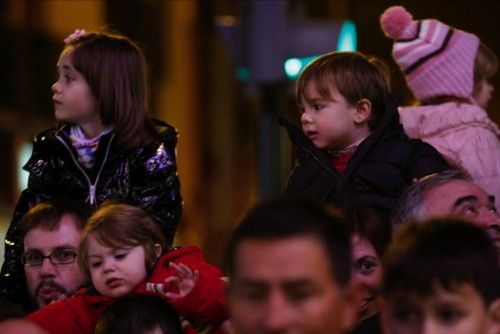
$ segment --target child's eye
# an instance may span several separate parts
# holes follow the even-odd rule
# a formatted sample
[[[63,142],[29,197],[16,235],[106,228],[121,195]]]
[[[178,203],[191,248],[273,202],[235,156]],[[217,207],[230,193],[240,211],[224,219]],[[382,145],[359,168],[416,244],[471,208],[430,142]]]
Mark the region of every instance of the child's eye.
[[[438,310],[437,315],[437,317],[442,323],[449,324],[449,325],[454,323],[461,319],[464,313],[460,311],[453,308],[444,308],[446,309]]]
[[[413,310],[403,308],[395,311],[394,311],[393,315],[396,320],[401,323],[411,324],[415,324],[418,321],[419,315]]]
[[[125,258],[127,255],[127,253],[117,253],[119,254],[115,254],[115,259],[116,259],[120,260]]]
[[[322,104],[317,103],[313,104],[313,106],[314,110],[318,111],[322,109],[323,109],[324,106]]]
[[[90,265],[91,268],[96,268],[101,267],[99,266],[103,263],[100,261],[94,261],[96,262],[91,262]]]

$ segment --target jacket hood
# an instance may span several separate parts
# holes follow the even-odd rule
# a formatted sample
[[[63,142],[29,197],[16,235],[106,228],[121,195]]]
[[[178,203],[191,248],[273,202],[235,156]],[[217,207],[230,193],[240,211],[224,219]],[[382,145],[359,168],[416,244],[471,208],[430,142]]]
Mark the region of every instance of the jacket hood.
[[[489,118],[485,110],[474,104],[452,102],[448,102],[437,105],[416,106],[406,107],[399,107],[399,114],[402,124],[407,135],[413,138],[424,138],[434,136],[456,128],[476,126],[487,128],[500,137],[500,130],[496,124]]]

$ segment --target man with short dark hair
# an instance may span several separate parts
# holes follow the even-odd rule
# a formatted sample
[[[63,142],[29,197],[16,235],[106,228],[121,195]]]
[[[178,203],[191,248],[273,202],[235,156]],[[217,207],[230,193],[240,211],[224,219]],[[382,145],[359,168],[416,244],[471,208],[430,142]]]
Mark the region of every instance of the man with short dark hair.
[[[26,278],[26,286],[34,308],[40,308],[54,301],[73,295],[86,281],[84,274],[78,266],[77,256],[81,233],[87,218],[87,213],[70,202],[58,202],[56,203],[40,203],[29,210],[23,218],[20,225],[23,248],[22,261]]]
[[[263,202],[252,209],[245,217],[232,236],[227,252],[226,264],[229,277],[228,298],[232,325],[237,334],[263,333],[342,333],[354,324],[357,307],[356,289],[350,284],[351,260],[350,238],[342,218],[319,204],[296,198],[283,198]]]

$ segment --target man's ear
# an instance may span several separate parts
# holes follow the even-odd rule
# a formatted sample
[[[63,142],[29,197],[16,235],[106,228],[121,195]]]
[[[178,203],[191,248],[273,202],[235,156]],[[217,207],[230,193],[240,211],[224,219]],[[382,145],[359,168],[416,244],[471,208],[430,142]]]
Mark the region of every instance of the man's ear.
[[[154,245],[155,251],[155,253],[157,258],[160,257],[161,254],[163,250],[161,245],[160,244],[156,244]]]
[[[489,326],[487,330],[487,333],[500,333],[500,298],[498,298],[493,301],[490,304],[488,308],[489,324]]]
[[[371,103],[368,99],[364,98],[356,102],[356,113],[354,117],[354,119],[355,123],[359,125],[367,121],[371,115],[372,111],[372,105]]]

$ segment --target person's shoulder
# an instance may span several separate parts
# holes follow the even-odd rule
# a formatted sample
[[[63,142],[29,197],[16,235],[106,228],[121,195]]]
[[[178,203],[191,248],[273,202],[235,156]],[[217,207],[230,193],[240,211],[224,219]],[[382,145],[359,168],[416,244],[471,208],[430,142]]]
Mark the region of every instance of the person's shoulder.
[[[182,257],[187,256],[199,256],[203,257],[203,254],[201,248],[197,245],[187,245],[183,246],[178,246],[174,247],[167,251],[162,255],[162,258],[167,258],[171,260],[173,259]]]
[[[155,120],[155,125],[158,131],[157,135],[152,141],[133,150],[130,154],[134,161],[135,161],[141,165],[145,164],[147,169],[157,170],[158,168],[162,169],[171,165],[175,164],[175,149],[177,141],[177,131],[174,127],[163,121]]]
[[[56,138],[56,134],[57,134],[59,130],[57,127],[53,127],[44,130],[36,134],[33,138],[33,142],[36,144],[40,144],[50,142]]]
[[[371,147],[370,153],[375,155],[383,160],[391,161],[403,159],[407,161],[413,155],[418,153],[423,154],[429,154],[436,155],[438,154],[434,147],[420,139],[416,138],[411,138],[407,136],[403,132],[399,132],[395,134],[387,136],[384,139],[377,142]],[[388,156],[387,152],[391,152]]]
[[[153,123],[158,133],[158,135],[156,138],[155,142],[158,141],[173,141],[171,140],[177,141],[178,131],[175,127],[168,123],[162,120],[156,119],[152,119]]]

